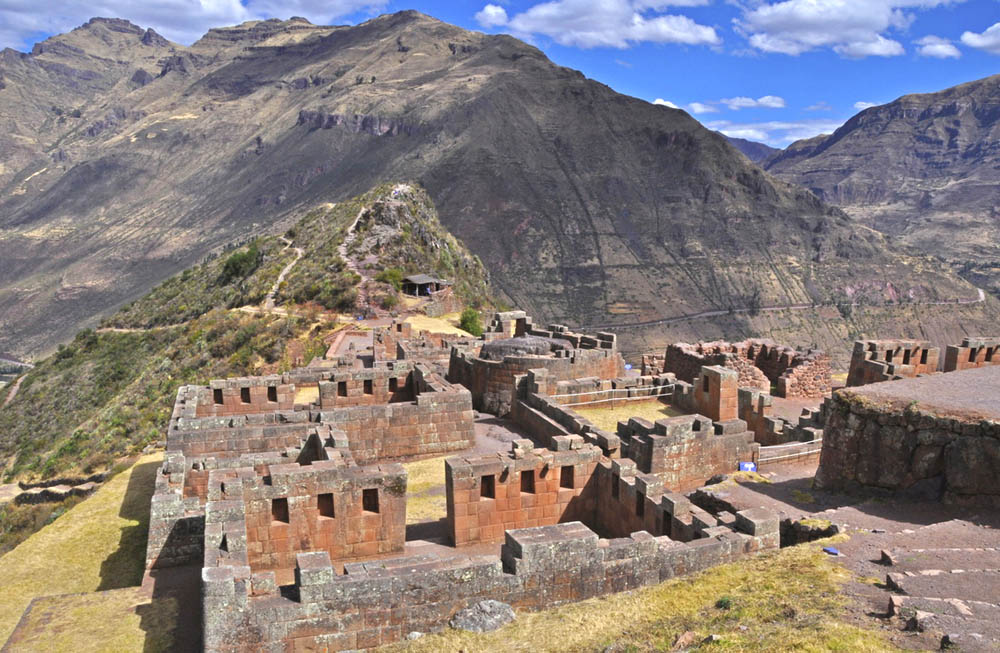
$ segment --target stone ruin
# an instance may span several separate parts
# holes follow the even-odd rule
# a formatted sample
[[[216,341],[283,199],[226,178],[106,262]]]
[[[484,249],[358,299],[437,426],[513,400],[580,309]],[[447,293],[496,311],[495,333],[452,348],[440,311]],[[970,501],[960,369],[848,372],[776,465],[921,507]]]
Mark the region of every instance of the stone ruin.
[[[947,345],[944,360],[940,362],[940,348],[932,347],[929,342],[917,340],[855,340],[846,386],[852,387],[892,380],[911,378],[937,373],[940,366],[945,373],[1000,364],[1000,337],[965,337],[960,345]]]
[[[839,391],[825,401],[826,425],[819,468],[815,480],[818,487],[833,489],[861,488],[895,495],[981,507],[1000,508],[1000,380],[1000,366],[983,367],[874,384]]]
[[[398,641],[410,632],[440,629],[458,612],[488,597],[526,610],[628,590],[779,546],[778,516],[761,509],[711,515],[679,493],[758,455],[754,434],[735,414],[739,401],[721,383],[735,374],[730,369],[705,369],[710,389],[701,392],[668,374],[659,379],[624,377],[613,335],[583,336],[558,327],[538,331],[521,312],[498,314],[488,334],[476,344],[453,344],[448,381],[418,359],[366,360],[367,366],[343,360],[266,377],[223,380],[180,389],[167,434],[167,451],[151,505],[147,568],[201,564],[204,651],[353,650]],[[613,433],[601,432],[558,402],[563,390],[595,384],[651,396],[667,393],[690,406],[715,404],[721,420],[693,415],[650,423],[631,419]],[[408,546],[405,461],[460,451],[445,463],[447,516],[442,524],[446,541],[432,553],[413,553]],[[514,440],[508,453],[474,454],[473,402],[478,390],[480,401],[501,407],[529,439]],[[548,346],[528,353],[504,343],[505,339],[541,338]],[[394,336],[397,353],[422,351],[404,340],[401,328]],[[571,375],[580,370],[601,372],[586,380]]]
[[[771,392],[776,396],[786,398],[817,398],[829,394],[832,387],[829,355],[817,350],[800,351],[763,339],[751,339],[735,343],[719,341],[692,344],[676,343],[667,347],[659,371],[672,373],[682,380],[692,382],[703,366],[718,366],[736,370],[739,377],[737,386]],[[660,361],[650,357],[644,360],[644,365],[652,366]]]

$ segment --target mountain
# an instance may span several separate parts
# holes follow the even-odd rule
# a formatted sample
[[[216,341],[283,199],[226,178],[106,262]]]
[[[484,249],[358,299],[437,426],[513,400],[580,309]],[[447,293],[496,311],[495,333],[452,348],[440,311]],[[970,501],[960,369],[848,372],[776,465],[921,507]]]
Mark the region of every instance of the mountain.
[[[782,151],[777,148],[773,148],[765,144],[745,139],[733,137],[725,136],[726,140],[734,147],[742,153],[754,163],[759,163]]]
[[[1000,295],[1000,74],[934,93],[906,95],[890,103],[863,110],[832,134],[795,143],[765,163],[766,169],[777,176],[810,189],[823,200],[838,205],[855,218],[913,251],[937,255],[949,262],[968,279]]]
[[[278,233],[322,203],[345,201],[388,179],[410,179],[427,189],[446,228],[482,260],[503,300],[531,312],[538,322],[557,320],[575,326],[629,325],[622,339],[636,351],[675,339],[769,334],[790,343],[842,348],[851,334],[903,335],[901,325],[956,340],[964,329],[996,321],[996,303],[979,303],[957,311],[933,308],[933,303],[975,298],[972,286],[926,262],[895,255],[881,237],[807,191],[762,172],[728,143],[684,112],[631,98],[548,60],[538,49],[510,37],[466,31],[410,10],[349,27],[320,27],[301,19],[259,21],[212,30],[188,48],[121,20],[95,19],[74,31],[45,40],[27,54],[6,50],[0,56],[0,153],[0,349],[26,355],[53,350],[56,344],[208,254],[264,233]],[[929,306],[918,323],[901,319],[900,301]],[[866,319],[844,316],[861,306]]]

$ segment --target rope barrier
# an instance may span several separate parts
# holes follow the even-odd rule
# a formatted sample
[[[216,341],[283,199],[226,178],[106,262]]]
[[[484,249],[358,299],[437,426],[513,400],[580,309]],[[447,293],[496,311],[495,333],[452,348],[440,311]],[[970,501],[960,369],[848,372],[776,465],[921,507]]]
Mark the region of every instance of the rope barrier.
[[[758,464],[761,464],[789,458],[793,458],[820,452],[822,448],[817,448],[786,455],[768,458],[762,458],[758,459]]]
[[[660,391],[673,390],[673,385],[665,385],[661,386],[640,386],[629,388],[621,388],[601,390],[590,391],[578,393],[571,393],[547,395],[551,398],[573,397],[609,393],[625,393],[639,391],[655,390]]]

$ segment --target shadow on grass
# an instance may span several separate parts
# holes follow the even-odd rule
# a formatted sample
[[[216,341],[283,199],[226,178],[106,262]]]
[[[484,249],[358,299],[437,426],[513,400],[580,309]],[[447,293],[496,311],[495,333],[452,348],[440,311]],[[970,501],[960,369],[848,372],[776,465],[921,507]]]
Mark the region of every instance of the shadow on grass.
[[[185,652],[202,650],[201,599],[201,567],[195,565],[152,570],[150,576],[152,583],[152,602],[137,607],[136,612],[140,617],[140,627],[145,633],[143,653],[159,653],[167,651]]]
[[[136,465],[132,471],[119,514],[122,518],[139,523],[122,528],[118,547],[102,562],[100,572],[101,582],[97,590],[107,590],[140,585],[143,577],[151,499],[155,484],[155,476],[161,464],[158,460]]]

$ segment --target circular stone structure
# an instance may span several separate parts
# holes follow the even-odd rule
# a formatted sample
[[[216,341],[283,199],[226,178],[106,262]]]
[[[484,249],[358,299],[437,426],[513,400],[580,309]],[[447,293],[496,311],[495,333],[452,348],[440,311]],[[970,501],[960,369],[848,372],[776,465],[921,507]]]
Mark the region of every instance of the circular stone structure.
[[[510,356],[522,356],[526,355],[547,356],[558,350],[573,350],[572,346],[566,341],[535,336],[522,336],[513,338],[491,341],[482,346],[479,357],[486,360],[501,361]]]

